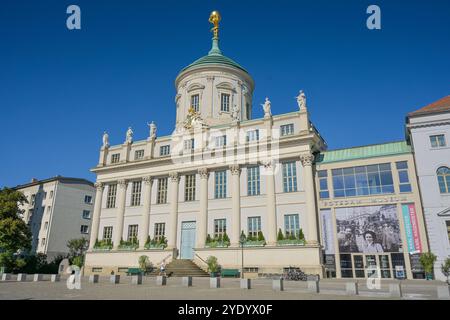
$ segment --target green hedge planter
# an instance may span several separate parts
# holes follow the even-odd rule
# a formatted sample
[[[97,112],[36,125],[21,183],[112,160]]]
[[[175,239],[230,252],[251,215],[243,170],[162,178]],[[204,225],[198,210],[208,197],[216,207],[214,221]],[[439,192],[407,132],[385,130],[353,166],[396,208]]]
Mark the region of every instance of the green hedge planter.
[[[245,247],[254,247],[265,246],[266,244],[265,240],[261,240],[263,241],[246,241],[244,244]]]
[[[144,249],[149,250],[153,250],[151,249],[155,250],[159,249],[160,250],[165,249],[167,246],[167,244],[163,243],[161,244],[146,244],[144,247]]]
[[[295,239],[286,239],[284,240],[278,240],[277,243],[278,246],[282,246],[299,245],[305,245],[305,240]]]
[[[229,247],[230,243],[228,242],[222,242],[214,241],[205,244],[205,247],[210,248],[224,248]]]

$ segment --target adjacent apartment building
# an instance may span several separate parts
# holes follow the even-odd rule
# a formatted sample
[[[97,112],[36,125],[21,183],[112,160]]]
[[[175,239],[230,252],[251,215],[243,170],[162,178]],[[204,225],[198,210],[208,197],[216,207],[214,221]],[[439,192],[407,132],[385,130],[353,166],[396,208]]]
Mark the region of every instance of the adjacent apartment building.
[[[421,192],[430,246],[430,250],[438,256],[435,265],[435,278],[442,280],[447,279],[441,270],[441,265],[445,259],[450,257],[450,96],[447,96],[416,111],[409,113],[406,121],[408,135],[414,150],[417,171]]]
[[[67,241],[71,239],[83,237],[89,239],[91,219],[94,203],[95,190],[92,182],[84,179],[62,177],[58,176],[43,180],[32,179],[30,183],[16,186],[14,189],[22,192],[29,201],[20,207],[24,212],[23,219],[29,225],[32,233],[32,252],[46,254],[49,261],[59,254],[63,255],[68,254]]]

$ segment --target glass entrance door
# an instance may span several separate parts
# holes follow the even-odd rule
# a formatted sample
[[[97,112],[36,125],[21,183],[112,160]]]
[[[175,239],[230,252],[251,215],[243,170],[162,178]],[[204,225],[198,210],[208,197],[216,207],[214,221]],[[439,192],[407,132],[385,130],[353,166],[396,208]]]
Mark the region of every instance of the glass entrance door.
[[[195,240],[196,226],[196,222],[194,221],[191,221],[187,222],[182,222],[181,231],[181,247],[180,258],[183,259],[193,259],[194,255]]]

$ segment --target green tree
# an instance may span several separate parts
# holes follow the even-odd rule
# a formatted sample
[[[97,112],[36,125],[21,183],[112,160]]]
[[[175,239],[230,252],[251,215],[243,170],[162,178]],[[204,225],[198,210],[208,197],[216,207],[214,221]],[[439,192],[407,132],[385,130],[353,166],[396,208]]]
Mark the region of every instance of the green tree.
[[[278,241],[283,240],[284,240],[284,237],[281,229],[280,227],[277,235],[277,239]]]
[[[69,257],[72,258],[79,256],[84,256],[85,253],[88,247],[88,241],[86,238],[80,237],[82,238],[72,239],[67,242],[67,246],[69,250]]]
[[[432,276],[434,263],[436,261],[437,257],[431,252],[427,252],[425,253],[424,253],[420,256],[419,261],[424,269],[425,272],[427,276],[427,279]]]
[[[31,232],[29,228],[22,219],[23,212],[18,206],[28,202],[26,198],[21,192],[8,188],[3,188],[0,192],[0,266],[4,266],[7,270],[11,271],[25,266],[25,260],[19,256],[19,253],[24,252],[31,249]]]
[[[265,241],[264,235],[263,235],[262,231],[259,231],[258,234],[257,240],[260,241]]]
[[[226,232],[224,232],[223,239],[224,244],[225,243],[229,243],[230,241],[230,239]]]
[[[300,227],[299,231],[299,235],[298,236],[299,240],[305,240],[305,237],[302,229]]]

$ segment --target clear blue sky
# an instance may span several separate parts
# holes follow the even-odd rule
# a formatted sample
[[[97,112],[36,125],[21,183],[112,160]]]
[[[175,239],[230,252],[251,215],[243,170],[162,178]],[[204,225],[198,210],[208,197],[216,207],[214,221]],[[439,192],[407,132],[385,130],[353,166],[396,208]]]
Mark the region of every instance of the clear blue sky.
[[[171,134],[175,120],[174,79],[182,68],[209,51],[211,37],[208,19],[211,10],[218,9],[222,14],[220,47],[224,53],[245,67],[255,79],[254,117],[262,117],[261,105],[266,95],[270,98],[274,115],[297,110],[295,98],[300,88],[305,90],[313,121],[332,149],[404,139],[404,120],[407,113],[450,94],[450,0],[421,1],[405,0],[385,1],[263,0],[255,1],[167,0],[163,1],[125,0],[106,1],[86,0],[2,0],[0,6],[0,97],[2,140],[0,155],[0,186],[13,186],[27,182],[33,177],[42,179],[58,175],[86,178],[95,181],[95,176],[88,170],[97,164],[103,130],[109,131],[111,144],[123,143],[127,126],[132,126],[137,140],[146,139],[148,132],[147,121],[156,121],[159,135]],[[380,5],[382,12],[382,31],[373,31],[366,29],[366,7],[371,4]],[[66,28],[66,7],[71,4],[80,5],[82,13],[82,30],[70,31]]]

